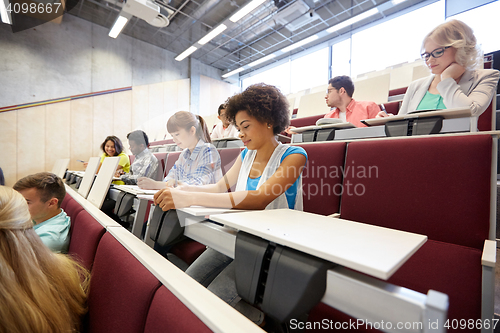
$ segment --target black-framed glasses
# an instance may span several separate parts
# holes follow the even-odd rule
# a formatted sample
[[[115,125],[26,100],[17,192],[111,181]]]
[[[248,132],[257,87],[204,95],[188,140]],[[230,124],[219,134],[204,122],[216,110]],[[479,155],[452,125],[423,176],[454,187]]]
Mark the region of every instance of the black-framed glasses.
[[[450,46],[446,46],[448,47],[444,47],[438,48],[429,53],[426,52],[421,54],[421,56],[424,61],[428,61],[429,60],[431,56],[435,58],[439,58],[439,57],[443,56],[444,53],[446,49],[450,48]]]

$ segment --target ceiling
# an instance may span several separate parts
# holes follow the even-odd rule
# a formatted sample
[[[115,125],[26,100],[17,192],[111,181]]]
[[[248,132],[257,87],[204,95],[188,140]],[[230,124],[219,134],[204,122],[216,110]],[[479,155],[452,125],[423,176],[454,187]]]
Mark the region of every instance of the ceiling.
[[[273,61],[277,60],[343,34],[364,25],[410,7],[425,0],[407,0],[396,5],[389,0],[268,0],[236,23],[231,22],[227,19],[250,1],[243,0],[154,0],[159,6],[170,10],[169,25],[162,28],[155,27],[134,16],[121,33],[165,49],[178,55],[195,43],[212,29],[224,22],[230,23],[227,29],[195,52],[190,56],[206,64],[226,72],[234,70],[273,53],[357,15],[376,7],[384,9],[377,14],[327,35],[323,33],[322,37],[306,45],[275,57]],[[111,28],[123,5],[123,0],[79,0],[78,5],[69,12],[74,15],[107,28]],[[265,62],[256,67],[246,68],[242,75],[270,62]]]

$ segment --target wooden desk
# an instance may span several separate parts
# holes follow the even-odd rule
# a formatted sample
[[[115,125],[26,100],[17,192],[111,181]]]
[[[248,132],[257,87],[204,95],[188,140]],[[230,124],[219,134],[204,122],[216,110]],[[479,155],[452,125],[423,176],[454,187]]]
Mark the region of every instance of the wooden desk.
[[[427,236],[421,235],[339,219],[287,209],[256,211],[217,215],[211,215],[209,219],[236,229],[244,231],[271,241],[361,272],[378,278],[386,280],[414,253],[426,242]]]

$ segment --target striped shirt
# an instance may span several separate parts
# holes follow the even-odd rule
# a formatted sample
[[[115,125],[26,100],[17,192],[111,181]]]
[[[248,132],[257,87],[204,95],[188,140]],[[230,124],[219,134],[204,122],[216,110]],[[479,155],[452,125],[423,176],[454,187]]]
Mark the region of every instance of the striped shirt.
[[[130,168],[131,172],[120,176],[120,178],[124,183],[129,185],[133,185],[137,184],[137,179],[140,177],[146,177],[154,179],[156,178],[158,166],[158,161],[156,157],[146,148],[145,150],[136,155],[133,163]]]
[[[199,140],[192,153],[189,148],[184,149],[179,158],[169,172],[164,181],[166,182],[172,179],[183,182],[190,185],[196,185],[215,184],[218,180],[222,178],[221,162],[219,154],[213,145]]]

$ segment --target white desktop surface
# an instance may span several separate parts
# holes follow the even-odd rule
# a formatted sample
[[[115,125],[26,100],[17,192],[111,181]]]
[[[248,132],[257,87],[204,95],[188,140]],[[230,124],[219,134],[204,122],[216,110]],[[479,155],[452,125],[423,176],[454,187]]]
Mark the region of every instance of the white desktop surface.
[[[416,118],[423,118],[435,116],[441,116],[445,119],[462,118],[467,117],[471,117],[471,110],[468,108],[455,108],[451,109],[447,109],[439,110],[424,112],[411,112],[407,114],[402,115],[398,115],[387,117],[362,120],[362,122],[369,126],[373,126],[382,125],[390,121],[409,119]]]
[[[160,190],[148,190],[139,188],[139,186],[135,185],[114,185],[114,189],[115,188],[122,191],[136,195],[144,194],[149,195],[153,195]]]
[[[223,141],[223,140],[227,141],[231,141],[240,140],[240,138],[238,137],[226,137],[222,138],[219,138],[211,139],[212,142],[217,141]]]
[[[101,208],[111,183],[113,176],[116,171],[120,158],[116,156],[114,157],[109,157],[105,158],[100,169],[96,179],[88,195],[87,200],[96,206],[96,207]]]
[[[248,232],[265,239],[361,272],[382,279],[386,280],[414,253],[426,242],[427,236],[385,228],[288,209],[254,211],[230,214],[211,215],[209,219],[240,230]]]
[[[242,210],[227,208],[217,208],[198,206],[189,206],[191,207],[187,207],[179,209],[178,210],[193,216],[203,216],[220,214],[229,213],[243,212],[246,210]]]
[[[355,128],[355,127],[352,123],[348,122],[343,122],[341,123],[332,124],[324,125],[314,125],[302,127],[295,128],[290,131],[292,131],[296,133],[300,133],[311,130],[328,129],[333,128],[338,129],[342,129]]]
[[[100,161],[100,157],[90,157],[89,161],[79,188],[77,192],[85,198],[87,198],[94,180],[95,175],[99,166]]]

